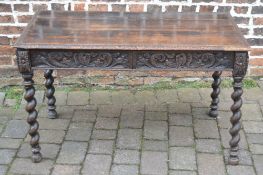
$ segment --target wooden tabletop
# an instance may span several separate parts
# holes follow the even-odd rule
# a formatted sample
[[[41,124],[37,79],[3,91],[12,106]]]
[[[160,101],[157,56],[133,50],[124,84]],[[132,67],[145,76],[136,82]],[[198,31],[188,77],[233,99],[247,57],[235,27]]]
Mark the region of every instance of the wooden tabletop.
[[[35,15],[14,46],[19,48],[36,49],[82,49],[125,50],[213,50],[236,51],[248,51],[250,48],[246,41],[234,22],[231,16],[227,14],[211,13],[130,13],[108,12],[83,12],[61,11],[43,11]]]

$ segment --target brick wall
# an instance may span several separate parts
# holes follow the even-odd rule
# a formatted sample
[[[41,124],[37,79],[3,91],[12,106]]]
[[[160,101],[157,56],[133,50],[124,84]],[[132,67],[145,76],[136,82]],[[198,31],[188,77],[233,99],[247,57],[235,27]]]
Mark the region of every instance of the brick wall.
[[[253,49],[250,53],[250,64],[248,74],[252,76],[257,75],[263,75],[263,0],[217,0],[213,1],[209,0],[133,0],[55,0],[0,0],[0,74],[4,70],[8,70],[15,69],[14,50],[11,46],[19,36],[21,32],[34,13],[39,10],[53,10],[98,11],[117,11],[138,12],[153,11],[157,10],[162,12],[169,11],[187,12],[191,11],[196,12],[229,12],[234,17],[236,22]],[[152,79],[158,81],[158,77],[163,76],[167,76],[172,77],[179,74],[159,72],[153,72],[132,74],[136,79],[137,77],[139,83],[149,83]],[[81,74],[91,74],[97,77],[102,77],[106,74],[98,70],[97,74],[84,72],[86,73],[81,72]],[[108,72],[113,78],[114,82],[119,75],[118,73]],[[141,78],[144,80],[139,80],[141,74],[147,78]],[[128,76],[132,75],[128,72],[123,74]]]

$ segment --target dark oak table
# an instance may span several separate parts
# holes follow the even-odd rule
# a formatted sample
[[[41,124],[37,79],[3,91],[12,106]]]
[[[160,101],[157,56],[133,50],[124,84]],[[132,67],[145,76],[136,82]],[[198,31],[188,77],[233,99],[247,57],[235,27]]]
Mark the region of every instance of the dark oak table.
[[[30,126],[29,135],[31,136],[32,158],[33,162],[40,162],[42,157],[40,152],[37,113],[35,109],[37,103],[34,97],[35,91],[33,84],[33,70],[38,69],[45,69],[44,75],[46,79],[45,85],[47,89],[46,94],[48,101],[48,114],[49,118],[56,118],[57,114],[55,104],[56,100],[54,96],[55,89],[53,85],[54,80],[52,73],[54,69],[81,69],[144,70],[148,69],[165,70],[172,70],[213,71],[213,77],[214,81],[212,85],[213,90],[211,96],[212,100],[209,115],[216,118],[218,114],[218,108],[220,88],[220,76],[223,70],[232,70],[234,80],[233,85],[234,91],[231,96],[234,102],[230,109],[233,113],[230,121],[233,126],[229,129],[231,134],[229,163],[233,165],[237,165],[239,161],[238,154],[238,144],[240,139],[239,132],[241,126],[240,122],[242,101],[241,96],[243,92],[242,87],[242,80],[245,76],[248,64],[248,54],[249,46],[229,14],[215,13],[129,13],[107,12],[76,12],[54,11],[42,11],[35,15],[15,45],[17,49],[17,62],[19,70],[24,80],[25,92],[24,98],[28,102],[25,108],[29,115],[27,121]]]

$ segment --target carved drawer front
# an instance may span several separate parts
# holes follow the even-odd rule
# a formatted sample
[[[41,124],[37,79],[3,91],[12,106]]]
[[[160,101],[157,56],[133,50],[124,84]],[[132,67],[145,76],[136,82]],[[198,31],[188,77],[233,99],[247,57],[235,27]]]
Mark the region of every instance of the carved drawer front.
[[[114,69],[132,69],[132,58],[128,52],[122,51],[91,51],[81,50],[77,51],[73,50],[74,51],[68,50],[31,50],[31,57],[32,67],[37,68],[91,68]]]
[[[214,69],[231,69],[233,68],[234,56],[234,52],[211,52],[199,51],[195,52],[189,51],[190,52],[184,51],[185,52],[175,51],[177,52],[172,51],[168,52],[169,51],[155,52],[148,51],[146,52],[137,52],[135,55],[136,60],[135,63],[135,68],[140,69],[176,69],[180,70],[187,69],[207,69],[205,70]]]

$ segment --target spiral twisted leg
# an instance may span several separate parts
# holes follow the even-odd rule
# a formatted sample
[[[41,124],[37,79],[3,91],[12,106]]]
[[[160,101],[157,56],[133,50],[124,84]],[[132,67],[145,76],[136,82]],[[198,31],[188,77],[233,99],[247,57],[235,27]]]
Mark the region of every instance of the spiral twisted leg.
[[[24,73],[26,74],[22,74],[24,81],[23,83],[25,88],[25,93],[24,98],[27,102],[25,109],[28,113],[27,123],[30,125],[29,134],[31,137],[30,144],[32,148],[32,161],[36,163],[41,161],[42,157],[41,153],[40,152],[39,139],[40,137],[38,131],[39,125],[37,121],[37,118],[38,114],[35,108],[37,104],[36,100],[34,97],[35,93],[35,89],[33,85],[34,83],[33,79],[32,81],[33,73]]]
[[[233,114],[230,120],[231,124],[232,124],[232,128],[230,128],[229,133],[230,133],[232,137],[229,143],[230,145],[230,151],[229,164],[233,165],[237,165],[239,163],[238,152],[239,149],[238,144],[240,140],[240,137],[239,132],[241,128],[241,122],[240,124],[241,114],[242,116],[241,111],[240,109],[242,105],[242,99],[241,97],[243,93],[242,86],[242,77],[234,77],[234,81],[233,85],[234,91],[231,96],[232,100],[233,98],[234,103],[231,107],[231,110]]]
[[[219,99],[218,97],[220,93],[220,89],[221,79],[220,77],[222,73],[222,71],[215,71],[212,76],[214,80],[214,82],[212,84],[213,92],[211,94],[212,101],[210,107],[209,116],[215,118],[218,116],[218,109]]]
[[[45,85],[46,89],[46,93],[48,108],[48,117],[51,119],[57,118],[56,105],[55,107],[56,100],[55,96],[54,98],[55,89],[53,85],[54,79],[52,75],[53,72],[54,71],[49,69],[44,72],[44,76],[46,80]]]

